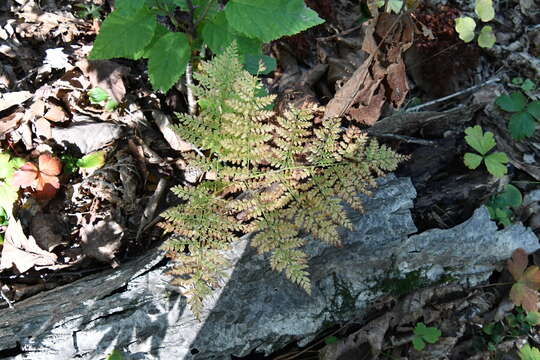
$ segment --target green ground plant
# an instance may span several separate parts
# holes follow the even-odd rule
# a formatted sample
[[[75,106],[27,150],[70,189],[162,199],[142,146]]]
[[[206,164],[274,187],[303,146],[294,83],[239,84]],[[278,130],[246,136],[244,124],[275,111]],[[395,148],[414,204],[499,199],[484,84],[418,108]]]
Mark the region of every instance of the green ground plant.
[[[536,122],[540,120],[540,100],[531,101],[522,91],[515,91],[508,94],[504,94],[498,97],[495,102],[501,110],[512,114],[509,121],[508,126],[509,131],[514,139],[519,140],[532,136],[534,134],[536,127]],[[522,83],[526,88],[530,88],[530,84],[525,85],[525,82]]]
[[[526,344],[522,347],[521,347],[518,355],[520,356],[520,360],[540,360],[540,351],[537,347],[532,347],[528,344]]]
[[[108,59],[113,58],[148,59],[148,70],[150,82],[155,90],[168,91],[186,71],[186,67],[193,55],[207,46],[214,54],[219,54],[234,41],[238,44],[238,49],[247,68],[257,71],[259,60],[265,62],[267,71],[275,66],[275,61],[262,53],[263,44],[288,35],[292,35],[324,22],[315,12],[306,6],[303,0],[230,0],[223,8],[218,0],[116,0],[115,10],[109,14],[103,23],[90,54],[90,59]]]
[[[107,91],[99,87],[96,87],[88,91],[87,95],[91,104],[97,104],[102,106],[107,111],[112,111],[118,107],[118,102],[111,97],[107,92]]]
[[[176,130],[182,138],[196,146],[199,151],[187,155],[187,162],[201,171],[200,179],[195,186],[176,186],[172,190],[184,203],[165,211],[163,228],[178,235],[165,244],[173,257],[182,258],[174,272],[177,283],[189,289],[191,309],[197,314],[202,308],[202,301],[221,281],[226,262],[218,252],[245,233],[254,233],[250,243],[261,253],[269,253],[270,266],[309,292],[311,288],[308,271],[307,256],[301,249],[309,236],[333,245],[340,245],[339,225],[350,229],[352,225],[346,213],[343,201],[359,211],[363,206],[358,194],[370,194],[370,189],[376,185],[375,177],[396,169],[399,162],[406,158],[368,138],[355,127],[344,128],[340,118],[328,119],[315,126],[311,110],[290,109],[279,115],[267,109],[273,102],[274,96],[259,96],[262,86],[256,77],[243,70],[236,47],[232,45],[222,54],[210,62],[201,62],[201,71],[194,75],[199,85],[192,87],[200,108],[198,116],[178,114],[181,124]]]
[[[473,40],[476,35],[475,31],[477,24],[475,20],[468,16],[463,16],[455,19],[455,28],[460,38],[467,43]],[[492,0],[476,0],[475,5],[475,12],[478,18],[482,22],[488,22],[494,19],[495,13]],[[487,48],[491,48],[495,43],[496,39],[491,26],[487,25],[484,25],[478,35],[477,42],[480,47]]]
[[[491,219],[506,227],[512,223],[513,217],[512,208],[518,208],[522,203],[522,196],[520,191],[514,186],[510,184],[507,184],[502,192],[492,196],[486,205]]]
[[[426,347],[426,343],[434,344],[438,341],[442,334],[438,328],[434,327],[427,327],[424,323],[420,322],[415,325],[414,331],[414,335],[412,339],[413,346],[416,350],[421,351]]]
[[[477,169],[483,161],[489,173],[496,177],[503,177],[507,172],[506,164],[509,160],[506,154],[501,152],[490,152],[496,145],[493,133],[489,132],[483,132],[482,128],[478,125],[477,126],[465,128],[465,140],[469,146],[470,146],[479,153],[472,153],[468,152],[464,154],[464,164],[470,169]]]

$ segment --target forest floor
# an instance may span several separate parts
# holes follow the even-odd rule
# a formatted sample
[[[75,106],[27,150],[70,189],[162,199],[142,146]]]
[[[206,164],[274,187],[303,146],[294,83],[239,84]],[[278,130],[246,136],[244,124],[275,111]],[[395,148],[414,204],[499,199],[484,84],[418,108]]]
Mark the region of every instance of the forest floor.
[[[184,89],[180,84],[165,94],[152,91],[143,60],[87,61],[87,57],[102,20],[111,9],[107,0],[94,0],[81,7],[68,0],[3,0],[0,5],[0,152],[18,158],[25,169],[33,169],[31,178],[20,179],[26,186],[13,196],[0,186],[0,284],[4,308],[27,297],[134,258],[163,240],[159,214],[167,207],[170,186],[191,180],[191,169],[182,158],[187,146],[171,129],[176,113],[188,111]],[[464,43],[454,29],[454,20],[461,15],[474,13],[472,1],[443,1],[420,5],[414,12],[399,16],[385,15],[371,21],[356,0],[306,0],[326,23],[294,36],[269,43],[265,51],[277,60],[277,69],[261,79],[270,93],[278,95],[277,109],[290,105],[315,108],[328,114],[342,116],[401,153],[412,156],[395,173],[412,179],[418,193],[412,215],[419,230],[453,227],[470,217],[475,209],[486,203],[499,210],[498,219],[501,228],[505,222],[521,222],[540,233],[540,147],[538,132],[525,136],[527,124],[520,123],[509,130],[510,114],[494,103],[505,94],[519,91],[530,104],[540,98],[540,8],[529,0],[496,3],[496,18],[491,22],[497,41],[492,48],[480,48],[476,42]],[[421,306],[425,322],[439,327],[445,336],[419,353],[412,347],[412,329],[385,329],[367,320],[383,315],[384,310],[374,311],[372,317],[331,329],[303,350],[292,345],[269,359],[334,359],[324,347],[370,326],[372,337],[348,342],[357,359],[372,359],[369,344],[381,343],[379,359],[518,359],[517,351],[523,344],[540,345],[536,322],[508,300],[510,274],[504,270],[493,275],[492,282],[508,284],[453,292],[450,296],[434,297],[434,289],[423,289],[408,296],[432,299]],[[463,162],[465,152],[474,152],[465,140],[465,129],[477,125],[494,134],[496,149],[508,155],[507,173],[497,179],[482,166],[471,171]],[[1,201],[16,195],[15,220],[9,221]],[[460,322],[460,309],[471,303],[478,304],[478,314]],[[506,201],[510,183],[519,191],[519,203]],[[378,308],[386,309],[403,298],[399,296],[383,299]],[[374,56],[370,56],[370,40],[382,39],[387,33]],[[0,176],[10,170],[7,159],[0,154]],[[107,100],[92,99],[92,90],[104,89]],[[529,261],[540,265],[540,258],[534,253]]]

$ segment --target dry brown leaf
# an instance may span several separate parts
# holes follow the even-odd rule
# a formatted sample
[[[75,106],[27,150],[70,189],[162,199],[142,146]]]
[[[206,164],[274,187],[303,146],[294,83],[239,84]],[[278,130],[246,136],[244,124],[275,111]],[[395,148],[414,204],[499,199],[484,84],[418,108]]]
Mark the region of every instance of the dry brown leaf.
[[[35,238],[37,243],[40,247],[49,251],[53,250],[58,246],[67,244],[67,243],[60,234],[61,232],[61,226],[57,219],[57,217],[51,214],[38,213],[33,218],[30,227],[30,234]]]
[[[117,102],[121,102],[126,92],[123,80],[123,76],[129,74],[129,69],[112,61],[106,60],[89,61],[85,59],[77,62],[76,64],[89,79],[93,88],[100,87],[109,93]]]
[[[48,107],[50,108],[49,109],[44,116],[45,119],[55,122],[63,122],[68,119],[67,118],[66,114],[61,106],[49,102]]]
[[[8,93],[0,94],[0,111],[3,111],[15,105],[20,105],[33,96],[29,91],[20,91],[16,92],[12,92]]]
[[[40,248],[32,236],[26,237],[22,228],[21,223],[12,217],[9,222],[5,235],[5,239],[0,260],[0,270],[15,267],[21,273],[26,271],[35,266],[52,266],[56,263],[57,257],[56,255]]]
[[[15,129],[19,126],[20,122],[23,118],[23,114],[21,112],[17,112],[2,118],[0,118],[0,138],[4,137],[5,134]]]
[[[510,297],[514,304],[519,306],[520,305],[527,311],[537,311],[539,298],[537,290],[540,289],[540,268],[535,265],[527,267],[528,263],[527,253],[523,249],[519,248],[512,253],[512,258],[508,262],[508,269],[516,281],[516,282],[512,287],[510,293]]]
[[[162,134],[165,139],[174,150],[185,152],[193,149],[191,144],[181,139],[176,132],[172,129],[172,125],[169,119],[166,115],[159,111],[153,109],[152,115],[158,127]]]

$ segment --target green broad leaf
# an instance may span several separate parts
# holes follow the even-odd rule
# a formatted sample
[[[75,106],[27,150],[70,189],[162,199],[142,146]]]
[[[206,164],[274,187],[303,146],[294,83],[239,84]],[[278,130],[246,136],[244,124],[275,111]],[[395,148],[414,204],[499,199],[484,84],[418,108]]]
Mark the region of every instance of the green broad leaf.
[[[276,60],[272,57],[265,55],[261,55],[247,54],[244,58],[244,67],[250,74],[255,75],[263,74],[264,75],[268,74],[272,72],[276,69],[277,65]],[[260,65],[261,61],[264,69],[261,72]]]
[[[12,185],[8,182],[2,181],[4,182],[0,182],[0,207],[4,209],[8,216],[11,216],[13,208],[13,205],[18,198],[18,188]]]
[[[244,54],[260,54],[262,50],[262,42],[256,39],[245,37],[230,26],[224,12],[221,12],[213,18],[205,23],[201,33],[204,41],[214,53],[219,54],[221,53],[235,41],[237,45],[239,53]]]
[[[6,153],[0,153],[0,179],[4,179],[10,177],[13,173],[13,168],[10,163],[10,155]]]
[[[528,101],[525,96],[522,92],[518,91],[517,92],[513,92],[509,94],[502,95],[497,98],[495,102],[502,110],[509,112],[519,112],[524,110]]]
[[[73,173],[77,171],[78,169],[77,163],[78,159],[75,157],[71,155],[67,154],[64,154],[60,156],[60,158],[63,164],[62,169],[63,173],[68,175]]]
[[[527,112],[523,111],[518,113],[512,114],[508,126],[509,131],[514,139],[519,140],[532,136],[534,133],[536,124],[532,116]]]
[[[507,173],[507,169],[506,164],[509,160],[506,154],[501,152],[496,152],[490,154],[483,159],[486,165],[488,172],[494,176],[499,178],[503,176]]]
[[[491,21],[495,17],[495,13],[492,0],[476,0],[475,13],[477,14],[481,21],[486,22]]]
[[[232,27],[239,32],[250,38],[255,38],[259,39],[263,42],[270,42],[281,37],[295,34],[314,26],[321,24],[325,21],[319,17],[316,12],[306,6],[303,0],[230,0],[225,7],[225,12],[227,20]]]
[[[413,347],[418,351],[422,351],[425,347],[426,345],[424,341],[423,341],[421,337],[415,336],[412,340]]]
[[[403,6],[403,0],[388,0],[387,7],[387,12],[394,12],[395,14],[399,14]]]
[[[95,41],[89,56],[91,60],[118,58],[122,57],[133,59],[137,53],[145,48],[151,42],[156,26],[156,19],[153,13],[143,7],[141,10],[131,16],[126,16],[123,12],[116,10],[111,13],[105,20],[101,26],[100,31]]]
[[[104,110],[107,111],[113,111],[117,108],[119,104],[116,100],[110,99],[105,105]]]
[[[532,312],[528,312],[525,318],[525,320],[529,325],[534,326],[539,325],[540,323],[540,313],[536,311],[530,311]]]
[[[540,350],[527,344],[521,348],[519,352],[520,360],[540,360]]]
[[[527,112],[532,116],[538,121],[540,121],[540,101],[538,100],[532,102],[527,105]]]
[[[511,213],[512,212],[508,209],[492,208],[488,206],[487,208],[491,219],[501,224],[505,227],[509,226],[511,223],[510,217]]]
[[[145,1],[143,0],[115,0],[114,4],[116,9],[120,10],[122,13],[128,15],[136,13],[142,9],[145,5]]]
[[[458,33],[460,39],[467,43],[473,40],[475,35],[474,31],[476,26],[476,22],[470,17],[460,17],[455,20],[455,28]]]
[[[161,24],[158,23],[156,26],[153,37],[149,44],[144,48],[136,52],[133,57],[134,60],[137,60],[141,58],[148,58],[148,55],[149,51],[156,42],[162,37],[166,34],[171,32],[171,31]]]
[[[530,80],[531,79],[526,79],[521,86],[521,89],[524,91],[531,91],[535,89],[536,87],[535,83]]]
[[[99,87],[97,87],[92,89],[87,92],[88,97],[91,104],[98,104],[105,101],[109,99],[110,95],[107,92],[107,91]]]
[[[77,159],[76,165],[81,168],[88,169],[96,169],[102,167],[105,163],[105,152],[103,151],[99,151],[86,155],[78,160]]]
[[[26,162],[27,161],[23,159],[18,157],[14,157],[9,161],[14,170],[18,169],[23,166]]]
[[[465,140],[471,147],[477,151],[482,155],[484,155],[497,145],[496,144],[493,134],[494,133],[488,132],[483,133],[482,128],[478,125],[473,127],[469,127],[465,129]]]
[[[483,48],[492,48],[496,41],[496,38],[492,30],[492,28],[493,27],[485,25],[481,30],[477,42],[478,40],[478,45]]]
[[[172,32],[165,35],[155,43],[153,47],[149,50],[149,56],[148,67],[150,82],[155,90],[160,90],[164,92],[168,91],[178,80],[184,73],[191,56],[191,48],[187,37],[184,33]]]
[[[465,153],[464,156],[464,163],[469,169],[473,170],[477,168],[481,163],[483,159],[483,157],[477,154],[471,153]]]

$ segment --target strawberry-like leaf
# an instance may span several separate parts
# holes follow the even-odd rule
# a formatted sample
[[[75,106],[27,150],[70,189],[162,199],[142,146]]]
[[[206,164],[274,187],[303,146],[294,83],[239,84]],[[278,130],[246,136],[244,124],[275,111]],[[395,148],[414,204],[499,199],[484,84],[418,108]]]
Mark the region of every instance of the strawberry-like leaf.
[[[528,256],[524,249],[518,247],[513,253],[511,259],[507,261],[508,270],[516,281],[520,280],[527,267],[528,263]]]
[[[59,158],[53,157],[51,154],[45,153],[40,155],[38,160],[39,164],[39,169],[42,174],[53,176],[56,176],[60,175],[62,168],[62,163]]]
[[[35,197],[40,200],[49,200],[53,198],[60,186],[60,182],[58,176],[61,172],[62,166],[61,160],[48,153],[40,154],[38,161],[39,169],[32,163],[28,162],[14,173],[12,182],[14,186],[31,187],[35,189]]]
[[[516,281],[516,282],[512,287],[510,293],[510,298],[515,305],[521,305],[527,312],[538,311],[538,304],[539,298],[537,290],[540,289],[540,268],[534,265],[527,267],[528,263],[527,253],[521,248],[514,251],[511,260],[508,260],[508,269]]]

